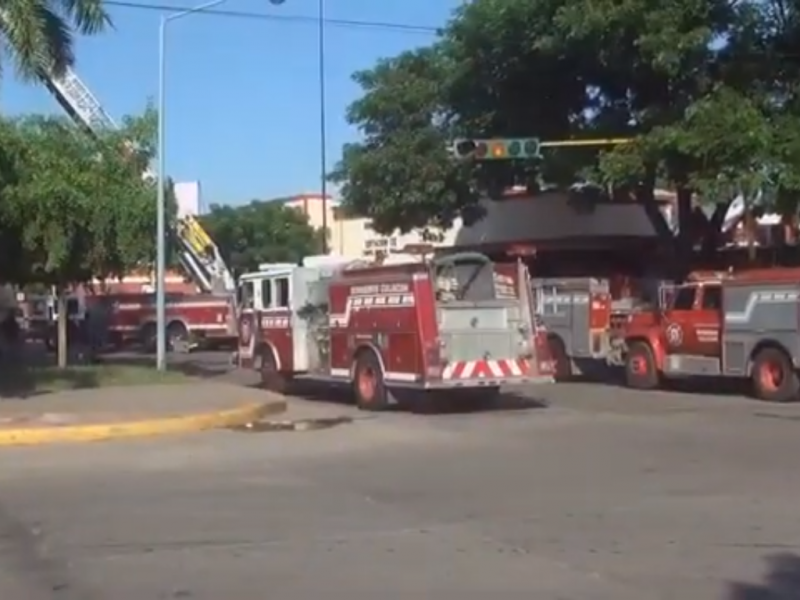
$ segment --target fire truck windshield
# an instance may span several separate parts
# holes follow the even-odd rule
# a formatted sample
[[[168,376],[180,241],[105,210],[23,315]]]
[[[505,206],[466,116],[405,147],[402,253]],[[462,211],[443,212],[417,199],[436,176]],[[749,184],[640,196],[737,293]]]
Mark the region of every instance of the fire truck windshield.
[[[669,308],[680,311],[687,310],[691,310],[694,306],[697,289],[697,285],[686,285],[680,287],[676,290]]]
[[[442,256],[433,262],[434,275],[436,286],[436,297],[439,302],[466,301],[473,302],[496,299],[494,268],[492,262],[484,255],[476,253],[463,253]]]

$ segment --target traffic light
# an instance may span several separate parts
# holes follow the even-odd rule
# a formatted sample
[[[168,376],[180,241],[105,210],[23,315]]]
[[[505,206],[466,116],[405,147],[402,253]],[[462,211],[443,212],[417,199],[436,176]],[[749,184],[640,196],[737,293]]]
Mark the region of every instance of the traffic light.
[[[461,160],[522,160],[540,157],[540,141],[536,138],[491,138],[487,139],[458,139],[453,142],[452,151],[455,158]]]

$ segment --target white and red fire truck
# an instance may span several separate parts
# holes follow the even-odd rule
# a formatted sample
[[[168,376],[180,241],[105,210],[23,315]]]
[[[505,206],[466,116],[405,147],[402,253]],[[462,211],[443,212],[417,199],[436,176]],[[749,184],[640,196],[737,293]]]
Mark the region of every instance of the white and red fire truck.
[[[553,382],[553,365],[548,353],[546,333],[534,315],[527,271],[523,264],[493,264],[485,255],[470,252],[446,255],[424,262],[413,256],[404,264],[376,265],[330,257],[309,257],[301,265],[265,265],[264,270],[242,276],[239,283],[240,312],[238,360],[240,367],[260,370],[264,386],[280,389],[289,379],[307,379],[351,385],[359,408],[379,411],[394,403],[397,390],[459,392],[457,399],[486,401],[498,394],[502,385]]]

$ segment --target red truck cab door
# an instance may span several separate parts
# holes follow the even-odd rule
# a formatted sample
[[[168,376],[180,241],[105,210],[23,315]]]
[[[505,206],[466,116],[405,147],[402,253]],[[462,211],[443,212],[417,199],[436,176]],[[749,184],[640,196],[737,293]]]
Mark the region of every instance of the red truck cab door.
[[[664,347],[667,354],[674,354],[693,355],[696,351],[697,339],[695,333],[696,310],[699,288],[698,284],[686,284],[675,288],[670,307],[663,313],[664,321],[662,333],[664,338]]]
[[[721,357],[721,325],[722,303],[722,287],[720,283],[704,283],[700,289],[701,296],[698,300],[698,307],[695,312],[694,323],[694,332],[696,339],[695,354],[710,357]]]
[[[713,282],[687,284],[676,288],[671,308],[665,312],[665,320],[663,332],[667,354],[678,354],[695,356],[720,357],[720,333],[722,294],[721,284]]]

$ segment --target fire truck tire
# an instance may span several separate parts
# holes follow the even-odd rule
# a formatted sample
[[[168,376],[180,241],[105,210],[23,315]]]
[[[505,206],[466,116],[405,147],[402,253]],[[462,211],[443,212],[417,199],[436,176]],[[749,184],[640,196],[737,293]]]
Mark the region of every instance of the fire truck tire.
[[[763,349],[757,353],[753,361],[752,374],[753,389],[755,397],[763,401],[784,403],[797,401],[800,394],[800,381],[791,361],[785,352],[777,348],[768,347]]]
[[[374,352],[370,350],[362,350],[356,356],[353,381],[353,390],[357,406],[360,410],[369,411],[380,411],[387,410],[390,405],[390,394],[384,382],[383,373],[380,363]]]
[[[567,381],[573,376],[571,360],[566,351],[565,345],[562,339],[554,334],[548,337],[548,344],[552,358],[555,364],[555,376],[557,381]]]
[[[283,394],[286,390],[288,381],[287,377],[278,370],[278,364],[273,350],[268,346],[263,346],[258,352],[259,362],[258,364],[262,387],[267,390]]]
[[[56,351],[57,347],[57,334],[55,330],[51,328],[52,329],[48,330],[44,338],[44,342],[46,349],[50,352]]]
[[[651,390],[658,387],[660,378],[656,366],[655,359],[652,348],[645,342],[635,342],[630,345],[627,354],[625,369],[626,383],[628,387],[635,389],[646,390]]]
[[[185,348],[188,353],[189,346],[189,332],[185,324],[179,321],[172,321],[167,328],[167,341],[168,349],[171,351],[181,350]]]

